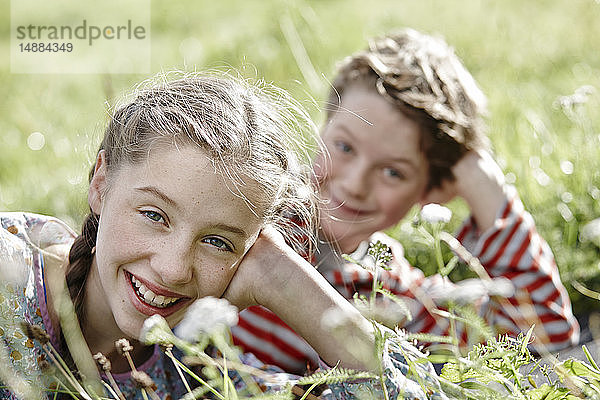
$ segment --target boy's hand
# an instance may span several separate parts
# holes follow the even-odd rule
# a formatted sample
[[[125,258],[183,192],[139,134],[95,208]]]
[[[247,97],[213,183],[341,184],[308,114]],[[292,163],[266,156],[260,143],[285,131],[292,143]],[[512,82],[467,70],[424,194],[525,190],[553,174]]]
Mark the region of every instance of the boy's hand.
[[[505,200],[504,183],[504,176],[500,168],[488,152],[480,150],[467,152],[452,169],[455,178],[454,182],[444,181],[441,188],[432,189],[422,201],[423,204],[432,203],[444,204],[457,196],[463,198],[467,203],[480,229],[484,231],[493,226],[497,212]]]

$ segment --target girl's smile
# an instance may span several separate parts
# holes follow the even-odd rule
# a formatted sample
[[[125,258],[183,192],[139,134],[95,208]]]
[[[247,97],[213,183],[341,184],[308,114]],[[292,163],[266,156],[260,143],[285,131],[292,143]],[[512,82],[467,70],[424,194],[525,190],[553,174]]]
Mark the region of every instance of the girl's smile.
[[[189,305],[191,298],[159,287],[155,284],[134,275],[124,270],[124,278],[129,281],[131,289],[130,296],[133,306],[142,313],[149,316],[156,314],[166,317],[172,314],[181,308]]]

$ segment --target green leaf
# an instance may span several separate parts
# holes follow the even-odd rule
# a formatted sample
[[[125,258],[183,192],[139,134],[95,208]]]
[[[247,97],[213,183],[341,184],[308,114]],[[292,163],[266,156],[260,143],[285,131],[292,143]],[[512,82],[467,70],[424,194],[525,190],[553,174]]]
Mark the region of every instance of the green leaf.
[[[582,349],[588,360],[592,366],[595,370],[600,371],[600,369],[591,355],[591,354],[585,345],[582,345]]]
[[[420,342],[430,342],[443,343],[458,344],[458,340],[456,338],[449,336],[442,336],[425,333],[407,333],[405,337],[408,341],[415,339]]]
[[[596,371],[591,367],[585,363],[581,361],[573,359],[569,359],[559,364],[559,366],[563,367],[569,372],[574,375],[583,377],[592,378],[596,380],[600,380],[600,373]]]
[[[527,398],[530,400],[555,400],[568,399],[570,393],[568,389],[562,388],[558,388],[547,385],[549,384],[544,384],[538,388],[527,392]]]
[[[445,364],[449,362],[452,362],[456,357],[455,355],[451,354],[431,354],[426,357],[428,361],[434,364]]]
[[[322,383],[327,384],[338,383],[350,380],[361,379],[377,379],[377,376],[371,373],[367,372],[341,368],[335,368],[328,371],[321,371],[305,377],[300,378],[297,384],[300,385],[311,385],[315,383],[321,384]]]
[[[448,276],[454,269],[457,265],[459,261],[459,259],[457,256],[453,256],[448,262],[445,267],[440,270],[440,274],[443,276]]]

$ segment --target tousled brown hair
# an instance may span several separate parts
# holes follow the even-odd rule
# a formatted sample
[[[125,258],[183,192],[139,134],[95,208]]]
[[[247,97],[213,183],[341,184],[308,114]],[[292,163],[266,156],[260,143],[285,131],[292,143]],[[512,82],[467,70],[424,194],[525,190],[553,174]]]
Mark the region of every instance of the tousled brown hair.
[[[430,165],[428,189],[439,187],[444,180],[454,180],[451,168],[467,151],[489,147],[483,118],[486,113],[486,99],[473,78],[450,47],[441,39],[420,33],[410,28],[371,40],[367,49],[359,51],[344,59],[339,65],[328,100],[328,121],[334,112],[340,112],[340,104],[346,89],[354,85],[360,85],[376,92],[398,108],[402,113],[416,121],[421,127],[421,148]]]

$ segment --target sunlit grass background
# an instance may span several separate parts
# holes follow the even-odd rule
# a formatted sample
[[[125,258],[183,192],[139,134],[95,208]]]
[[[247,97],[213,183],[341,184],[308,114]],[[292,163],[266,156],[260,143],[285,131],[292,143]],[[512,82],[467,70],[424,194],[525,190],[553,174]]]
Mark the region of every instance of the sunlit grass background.
[[[288,90],[305,105],[318,123],[322,119],[321,109],[337,60],[365,46],[367,38],[400,27],[411,27],[442,36],[451,43],[488,96],[490,139],[509,180],[516,185],[528,210],[535,216],[539,230],[554,249],[564,282],[571,294],[577,315],[600,309],[598,302],[582,297],[570,284],[575,279],[592,289],[600,290],[599,248],[581,238],[580,227],[600,215],[600,94],[596,90],[567,116],[556,100],[587,84],[600,89],[600,3],[592,0],[546,1],[407,0],[221,1],[181,1],[151,0],[152,73],[172,69],[238,68],[247,77],[262,77]],[[100,140],[107,113],[114,100],[147,75],[105,75],[81,74],[30,75],[9,73],[9,2],[0,4],[0,91],[0,210],[29,210],[55,215],[77,228],[86,210],[86,191],[88,170]],[[412,261],[428,263],[397,229]],[[456,215],[452,227],[456,227],[466,212],[463,204],[452,203]]]

